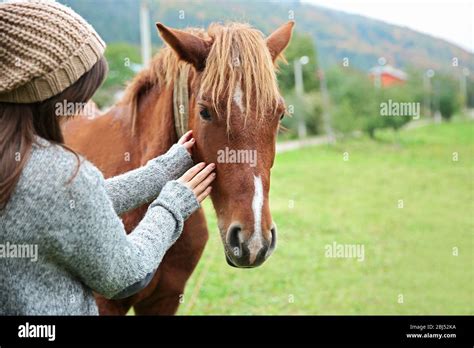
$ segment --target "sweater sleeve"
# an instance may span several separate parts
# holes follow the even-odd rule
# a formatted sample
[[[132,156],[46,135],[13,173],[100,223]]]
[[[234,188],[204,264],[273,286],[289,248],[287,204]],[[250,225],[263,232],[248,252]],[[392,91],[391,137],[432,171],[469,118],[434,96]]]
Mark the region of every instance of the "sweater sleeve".
[[[125,212],[133,209],[151,201],[156,198],[163,187],[168,181],[176,179],[192,166],[193,162],[189,153],[182,145],[175,144],[163,155],[148,161],[146,165],[137,169],[128,172],[108,179],[104,182],[107,193],[111,200],[116,213],[120,215]]]
[[[170,181],[163,188],[159,196],[150,205],[143,219],[131,234],[126,235],[124,227],[107,195],[104,180],[96,168],[89,163],[84,162],[75,180],[66,189],[65,199],[63,203],[64,229],[51,236],[54,250],[52,254],[56,261],[75,275],[90,288],[107,298],[120,297],[121,292],[128,287],[144,279],[157,268],[167,250],[178,238],[182,231],[184,222],[200,205],[191,189],[175,181]]]

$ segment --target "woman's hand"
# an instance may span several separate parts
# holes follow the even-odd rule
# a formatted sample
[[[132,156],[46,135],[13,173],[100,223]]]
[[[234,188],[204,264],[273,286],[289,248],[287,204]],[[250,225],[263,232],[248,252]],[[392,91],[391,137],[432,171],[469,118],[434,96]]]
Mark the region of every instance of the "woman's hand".
[[[186,150],[191,154],[192,154],[192,147],[195,143],[195,139],[192,136],[192,130],[191,130],[187,132],[178,140],[178,144],[179,144],[185,147]]]
[[[199,203],[200,203],[210,194],[212,187],[210,186],[216,176],[216,172],[213,172],[216,164],[212,163],[206,166],[204,162],[201,162],[191,168],[185,173],[177,181],[191,189],[195,195]]]

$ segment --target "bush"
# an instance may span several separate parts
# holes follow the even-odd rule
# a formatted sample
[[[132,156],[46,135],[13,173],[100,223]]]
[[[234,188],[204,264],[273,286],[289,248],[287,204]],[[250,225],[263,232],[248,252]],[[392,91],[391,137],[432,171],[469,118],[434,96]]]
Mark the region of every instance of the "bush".
[[[298,123],[299,117],[303,117],[306,124],[308,135],[314,135],[324,133],[322,118],[321,93],[313,91],[314,92],[307,93],[299,99],[294,93],[288,94],[285,98],[287,109],[287,117],[284,118],[282,122],[283,127],[287,128],[290,135],[290,137],[296,137],[298,133]]]
[[[351,69],[342,69],[336,68],[328,71],[327,76],[327,81],[328,87],[331,97],[331,116],[334,129],[339,132],[345,133],[349,133],[355,130],[362,130],[372,135],[381,124],[378,107],[377,106],[376,91],[371,82],[365,74]]]
[[[453,79],[446,75],[439,74],[433,79],[434,89],[434,98],[435,107],[439,108],[439,110],[443,119],[449,121],[453,115],[461,109],[465,96],[461,96],[459,85],[459,81]]]

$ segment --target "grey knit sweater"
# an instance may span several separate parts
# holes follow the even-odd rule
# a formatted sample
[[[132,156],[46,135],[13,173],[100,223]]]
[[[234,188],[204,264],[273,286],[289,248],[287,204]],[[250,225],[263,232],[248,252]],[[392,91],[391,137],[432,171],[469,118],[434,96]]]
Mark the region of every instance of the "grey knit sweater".
[[[157,268],[168,248],[175,242],[182,232],[184,220],[200,206],[191,190],[176,181],[169,181],[180,177],[193,163],[185,148],[176,144],[164,155],[149,161],[145,166],[122,175],[106,180],[97,168],[87,161],[83,161],[76,177],[68,184],[74,172],[77,160],[73,153],[37,137],[38,144],[33,145],[31,154],[13,194],[5,209],[0,212],[0,315],[97,315],[98,311],[92,290],[108,298],[114,297],[128,287],[142,280]],[[151,202],[146,215],[131,234],[127,236],[119,215],[147,202]]]

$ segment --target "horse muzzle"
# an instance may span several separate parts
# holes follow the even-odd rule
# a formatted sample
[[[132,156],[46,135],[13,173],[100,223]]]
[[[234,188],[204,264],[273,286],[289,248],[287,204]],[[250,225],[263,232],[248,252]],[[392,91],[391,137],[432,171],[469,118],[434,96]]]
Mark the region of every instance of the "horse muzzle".
[[[241,224],[237,223],[233,223],[229,228],[226,235],[225,245],[226,255],[226,260],[229,265],[238,268],[252,268],[257,267],[264,263],[266,259],[268,259],[276,247],[277,231],[275,223],[273,224],[270,230],[265,233],[250,233],[248,238],[245,239]]]

